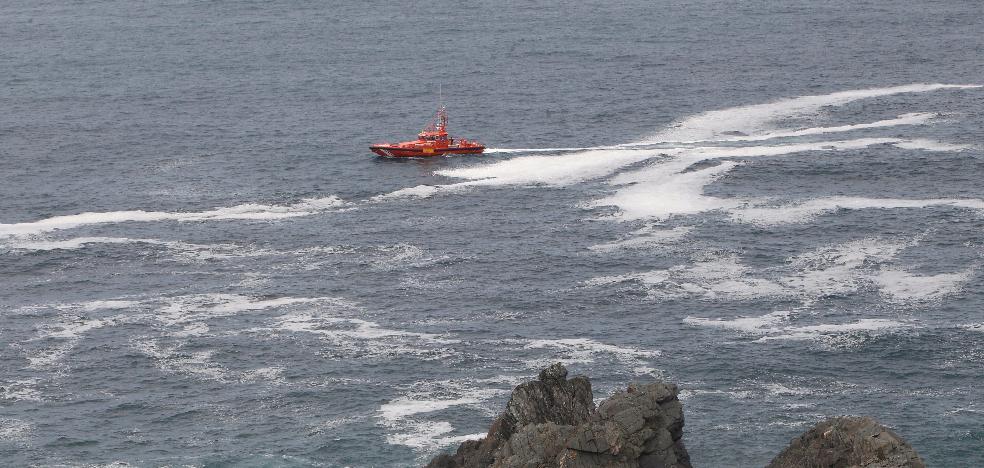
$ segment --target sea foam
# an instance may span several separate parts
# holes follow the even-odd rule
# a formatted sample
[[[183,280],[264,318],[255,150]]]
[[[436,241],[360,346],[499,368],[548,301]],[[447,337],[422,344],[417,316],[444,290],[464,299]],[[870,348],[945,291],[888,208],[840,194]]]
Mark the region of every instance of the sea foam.
[[[159,212],[138,210],[107,212],[89,212],[72,215],[56,216],[33,222],[6,224],[0,224],[0,236],[23,236],[96,224],[109,224],[130,222],[184,221],[188,222],[218,220],[275,220],[310,215],[330,210],[341,208],[347,204],[338,197],[331,196],[322,198],[311,198],[289,205],[244,204],[197,212]]]
[[[774,130],[774,122],[782,119],[812,115],[825,106],[839,106],[863,99],[907,93],[919,93],[947,89],[961,89],[980,88],[980,85],[924,84],[907,85],[836,92],[822,95],[814,95],[783,99],[768,103],[735,107],[707,112],[684,119],[673,124],[668,128],[640,143],[674,142],[725,141],[766,134]],[[728,135],[739,131],[744,135]]]

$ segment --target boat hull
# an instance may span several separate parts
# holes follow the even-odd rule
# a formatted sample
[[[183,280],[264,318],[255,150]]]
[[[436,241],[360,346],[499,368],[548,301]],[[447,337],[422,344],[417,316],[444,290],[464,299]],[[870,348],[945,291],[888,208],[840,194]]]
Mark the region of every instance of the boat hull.
[[[380,156],[392,158],[415,158],[432,157],[453,154],[479,154],[485,151],[485,146],[471,146],[457,147],[437,148],[415,147],[405,147],[382,145],[372,145],[369,150]]]

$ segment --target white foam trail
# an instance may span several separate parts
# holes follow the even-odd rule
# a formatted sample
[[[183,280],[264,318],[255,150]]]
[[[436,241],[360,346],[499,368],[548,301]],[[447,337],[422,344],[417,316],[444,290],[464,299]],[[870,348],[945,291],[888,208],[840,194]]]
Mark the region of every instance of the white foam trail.
[[[478,186],[535,185],[564,186],[607,176],[623,167],[663,155],[679,151],[679,149],[651,150],[610,150],[591,150],[556,156],[526,156],[463,168],[436,171],[435,174],[447,177],[469,180],[465,182],[442,185],[419,185],[372,197],[370,200],[379,202],[404,198],[428,198],[438,193],[460,190]]]
[[[940,114],[934,113],[907,113],[892,119],[886,119],[868,123],[855,124],[827,127],[817,127],[792,130],[780,130],[751,135],[730,135],[725,137],[708,140],[677,142],[671,142],[675,144],[687,144],[721,142],[744,142],[763,141],[782,138],[789,138],[847,132],[867,129],[892,127],[897,126],[910,126],[927,124]],[[618,145],[623,148],[648,147],[667,144],[670,142],[656,142],[645,141]]]
[[[614,194],[589,203],[588,207],[616,206],[619,211],[614,218],[620,221],[626,221],[646,219],[665,220],[675,215],[683,215],[737,207],[744,203],[740,200],[728,200],[703,195],[703,188],[739,164],[729,161],[714,167],[683,173],[678,172],[680,164],[657,165],[626,177],[616,177],[614,183],[628,183],[632,179],[636,179],[635,184],[620,188]]]
[[[736,107],[702,113],[685,119],[674,124],[669,128],[639,143],[717,141],[727,141],[760,134],[772,130],[772,123],[780,119],[805,116],[815,113],[825,106],[838,106],[862,99],[906,93],[917,93],[948,89],[958,89],[981,88],[979,85],[921,84],[908,85],[837,92],[823,95],[804,96],[776,101],[769,103]],[[727,132],[740,132],[744,135],[728,135]]]
[[[618,149],[620,146],[597,146],[593,147],[577,147],[555,148],[487,148],[484,153],[504,153],[508,154],[517,153],[552,152],[588,151],[591,150],[605,150]]]
[[[460,184],[458,186],[489,185],[529,185],[540,184],[554,186],[568,185],[609,175],[623,167],[656,157],[662,154],[657,150],[594,150],[557,156],[532,156],[520,157],[494,163],[456,169],[437,171],[437,175],[470,180],[473,182]],[[666,149],[664,153],[678,151],[673,149]]]
[[[9,243],[9,247],[16,250],[44,251],[59,250],[77,250],[89,244],[99,243],[106,244],[125,244],[135,242],[135,239],[124,238],[102,237],[82,237],[73,239],[61,240],[50,240],[32,239],[16,240]]]
[[[684,170],[699,162],[713,159],[732,158],[774,157],[812,151],[849,150],[896,142],[901,140],[881,138],[864,138],[852,140],[793,144],[788,145],[741,147],[703,147],[681,150],[677,157],[665,162],[653,164],[643,169],[621,174],[612,178],[611,183],[617,185],[626,185],[611,195],[588,204],[593,207],[614,206],[620,210],[615,219],[622,221],[645,219],[665,220],[675,215],[688,215],[715,210],[736,209],[745,205],[747,200],[715,198],[703,195],[704,187],[737,166],[737,162],[727,161],[713,167],[688,172]]]
[[[903,126],[922,125],[927,123],[938,115],[934,113],[911,113],[898,116],[897,118],[877,121],[869,123],[848,125],[829,127],[823,127],[809,128],[797,130],[778,131],[758,135],[740,136],[733,137],[728,141],[759,141],[780,138],[785,138],[818,135],[832,133],[847,132],[866,129],[891,127],[894,126]]]
[[[809,222],[824,214],[841,210],[923,208],[938,206],[947,206],[977,210],[984,210],[984,200],[978,199],[903,199],[851,197],[827,197],[815,199],[800,203],[777,207],[736,207],[731,210],[731,218],[736,221],[755,224],[763,226]]]
[[[928,139],[912,139],[896,143],[895,146],[906,149],[915,149],[939,152],[958,152],[973,149],[973,145],[952,144]]]
[[[182,221],[237,220],[273,220],[312,215],[329,210],[343,207],[346,203],[336,196],[306,199],[291,205],[244,204],[198,212],[149,212],[140,210],[108,212],[89,212],[72,215],[57,216],[33,222],[6,224],[0,224],[0,236],[22,236],[78,227],[86,225],[131,222]]]

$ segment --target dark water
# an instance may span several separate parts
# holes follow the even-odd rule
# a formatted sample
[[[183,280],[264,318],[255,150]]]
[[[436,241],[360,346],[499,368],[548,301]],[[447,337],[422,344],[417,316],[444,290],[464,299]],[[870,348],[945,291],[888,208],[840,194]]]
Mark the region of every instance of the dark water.
[[[13,0],[0,5],[0,454],[7,465],[413,466],[485,429],[513,386],[558,359],[592,378],[599,399],[632,379],[664,378],[681,383],[687,418],[686,441],[697,466],[762,466],[793,437],[827,415],[868,414],[897,429],[933,467],[984,465],[984,318],[982,311],[984,89],[934,85],[983,85],[984,24],[980,2],[589,2],[567,3],[213,2],[62,2]],[[453,132],[497,148],[578,148],[646,142],[650,145],[577,151],[525,151],[413,161],[378,160],[365,149],[370,142],[408,137],[431,117],[442,85]]]

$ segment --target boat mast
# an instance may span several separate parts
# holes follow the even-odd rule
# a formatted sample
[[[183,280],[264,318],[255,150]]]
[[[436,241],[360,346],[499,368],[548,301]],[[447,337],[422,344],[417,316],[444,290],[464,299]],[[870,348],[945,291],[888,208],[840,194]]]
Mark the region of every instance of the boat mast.
[[[438,131],[442,133],[446,133],[448,119],[446,109],[443,103],[443,88],[442,84],[439,84],[439,97],[438,122]]]

